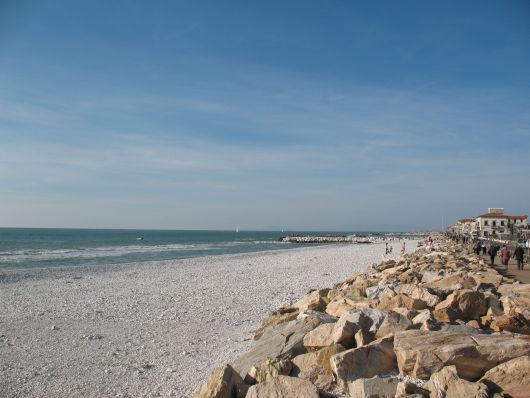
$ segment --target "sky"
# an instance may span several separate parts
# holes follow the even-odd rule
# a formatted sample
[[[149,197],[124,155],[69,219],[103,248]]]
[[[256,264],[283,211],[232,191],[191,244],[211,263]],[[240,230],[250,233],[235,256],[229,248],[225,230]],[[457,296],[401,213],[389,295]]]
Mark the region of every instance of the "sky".
[[[509,214],[530,214],[530,3],[525,0],[347,2],[343,1],[118,1],[57,1],[0,0],[0,227],[58,227],[196,229],[292,229],[363,231],[406,231],[442,229],[458,219],[483,213],[490,207],[504,207]]]

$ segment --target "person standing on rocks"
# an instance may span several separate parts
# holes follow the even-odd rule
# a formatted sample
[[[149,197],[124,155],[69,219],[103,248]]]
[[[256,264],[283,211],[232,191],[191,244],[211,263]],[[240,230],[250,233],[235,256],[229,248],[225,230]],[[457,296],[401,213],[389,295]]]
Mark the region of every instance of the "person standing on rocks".
[[[521,245],[517,245],[519,246],[515,249],[513,257],[516,258],[517,262],[517,269],[519,270],[523,270],[524,250],[522,246]]]
[[[404,255],[406,250],[406,244],[404,241],[402,244],[401,251],[401,255]]]
[[[505,244],[504,244],[500,252],[501,260],[502,265],[503,265],[507,268],[508,268],[508,264],[510,257],[510,252]]]

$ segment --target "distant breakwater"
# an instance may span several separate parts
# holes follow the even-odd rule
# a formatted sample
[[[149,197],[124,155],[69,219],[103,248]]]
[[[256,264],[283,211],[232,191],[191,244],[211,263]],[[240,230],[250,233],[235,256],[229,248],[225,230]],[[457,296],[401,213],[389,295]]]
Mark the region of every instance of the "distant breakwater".
[[[331,236],[290,236],[280,237],[278,241],[283,242],[301,244],[315,244],[338,243],[373,243],[370,239],[366,238],[361,238],[353,236],[339,235],[335,235]]]

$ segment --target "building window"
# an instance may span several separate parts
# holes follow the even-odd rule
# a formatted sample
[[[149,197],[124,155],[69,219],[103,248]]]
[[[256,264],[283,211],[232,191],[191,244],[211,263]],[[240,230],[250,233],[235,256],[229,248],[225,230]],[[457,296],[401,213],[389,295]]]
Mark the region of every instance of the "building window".
[[[496,225],[496,221],[492,221],[492,226],[495,227]]]
[[[486,219],[484,222],[485,227],[486,226],[488,226],[488,222]]]
[[[504,226],[505,225],[504,221],[499,222],[501,223],[501,226]]]

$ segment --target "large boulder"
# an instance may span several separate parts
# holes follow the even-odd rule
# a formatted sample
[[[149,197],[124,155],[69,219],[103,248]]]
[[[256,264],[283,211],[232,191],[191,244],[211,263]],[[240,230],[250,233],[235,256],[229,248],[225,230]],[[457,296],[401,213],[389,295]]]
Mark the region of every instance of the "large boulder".
[[[504,315],[498,316],[494,318],[490,325],[491,329],[498,331],[506,331],[510,332],[523,334],[530,335],[530,320],[526,318],[520,313],[513,313],[513,312],[508,315]]]
[[[393,334],[399,331],[407,330],[412,328],[413,326],[412,322],[406,317],[397,312],[390,311],[376,333],[375,338],[381,338],[390,334]]]
[[[299,373],[297,377],[309,381],[319,389],[324,391],[328,391],[332,390],[336,387],[334,378],[333,373],[329,370],[319,366],[314,366]]]
[[[346,348],[355,347],[355,342],[354,335],[360,330],[369,330],[373,323],[372,319],[361,310],[352,310],[343,314],[335,324],[323,324],[307,334],[304,339],[304,345],[309,349],[316,349],[341,343]]]
[[[289,307],[281,307],[275,310],[270,312],[267,318],[263,320],[259,328],[255,330],[253,336],[254,340],[258,340],[262,336],[266,329],[271,327],[275,325],[291,321],[297,318],[299,314],[299,310],[293,307]]]
[[[491,391],[497,392],[515,390],[520,390],[526,387],[526,391],[530,393],[530,354],[529,354],[503,363],[487,371],[480,381],[487,385]]]
[[[337,344],[332,346],[324,348],[320,350],[299,355],[292,359],[293,367],[292,375],[297,376],[301,372],[306,371],[313,367],[317,366],[326,369],[331,372],[332,370],[330,361],[331,357],[339,353],[344,351],[345,349],[341,344]]]
[[[331,346],[337,343],[333,333],[334,328],[334,324],[330,323],[321,324],[311,331],[306,334],[303,339],[303,343],[305,347],[309,350],[317,350],[321,348]]]
[[[226,365],[216,368],[203,384],[202,384],[193,392],[193,398],[225,398],[244,397],[245,395],[246,388],[240,375],[230,365],[226,364]]]
[[[399,307],[410,309],[422,310],[428,307],[426,303],[419,299],[412,298],[404,294],[399,294],[387,299],[385,297],[381,298],[380,302],[376,309],[383,311],[389,311]]]
[[[397,377],[375,377],[371,378],[366,378],[358,379],[348,384],[348,392],[350,398],[394,398],[395,396],[399,380]]]
[[[388,337],[373,342],[367,345],[342,352],[336,355],[331,358],[331,365],[339,387],[346,391],[348,383],[360,378],[369,378],[386,373],[396,368],[396,357],[393,348],[393,337]]]
[[[451,294],[443,301],[436,305],[433,315],[437,321],[452,323],[457,319],[466,320],[478,319],[487,312],[487,303],[483,293],[477,291],[467,290],[459,290]]]
[[[249,371],[244,380],[247,384],[251,384],[262,383],[267,381],[277,376],[282,375],[289,375],[292,369],[292,365],[291,361],[287,360],[283,360],[267,358],[263,363],[258,366],[253,366]]]
[[[437,305],[441,300],[439,296],[433,293],[426,288],[413,284],[403,284],[395,287],[394,289],[396,293],[404,294],[414,299],[418,299],[426,303],[428,307],[433,307]]]
[[[530,337],[507,334],[492,335],[451,332],[425,331],[410,330],[396,333],[394,340],[394,348],[401,375],[409,375],[426,380],[434,373],[440,370],[445,366],[455,365],[459,376],[465,380],[474,381],[483,376],[485,372],[501,363],[526,354],[530,353]]]
[[[455,398],[459,397],[488,398],[488,389],[483,383],[475,383],[459,378],[457,371],[455,366],[448,366],[433,374],[432,374],[426,386],[430,393],[430,398]]]
[[[530,284],[520,284],[518,285],[511,285],[511,289],[503,289],[504,293],[500,300],[504,308],[505,314],[510,315],[515,314],[519,314],[523,315],[526,319],[530,321]]]
[[[347,312],[357,308],[372,308],[376,306],[378,300],[374,300],[364,297],[357,297],[353,298],[349,297],[337,296],[326,306],[326,312],[331,315],[338,317],[340,317]]]
[[[316,317],[309,316],[303,318],[276,325],[269,329],[267,329],[260,339],[256,341],[253,347],[234,362],[233,366],[241,375],[246,375],[252,366],[258,366],[268,358],[277,359],[290,359],[307,351],[303,344],[303,339],[305,335],[319,325],[321,321]]]
[[[307,398],[319,398],[319,394],[317,389],[310,381],[298,378],[283,376],[279,376],[267,382],[255,385],[249,388],[246,398],[298,398],[302,397]]]
[[[432,288],[446,292],[451,292],[456,290],[465,289],[474,289],[477,284],[475,280],[471,277],[470,277],[468,273],[463,271],[452,273],[447,275],[436,278],[425,284],[425,287]]]
[[[482,271],[471,273],[471,277],[476,281],[477,289],[483,289],[492,287],[497,289],[503,281],[503,277],[494,270],[488,271]]]
[[[292,306],[300,311],[309,310],[321,310],[325,309],[327,302],[327,295],[330,289],[320,289],[318,290],[314,290],[306,295],[296,303]]]

